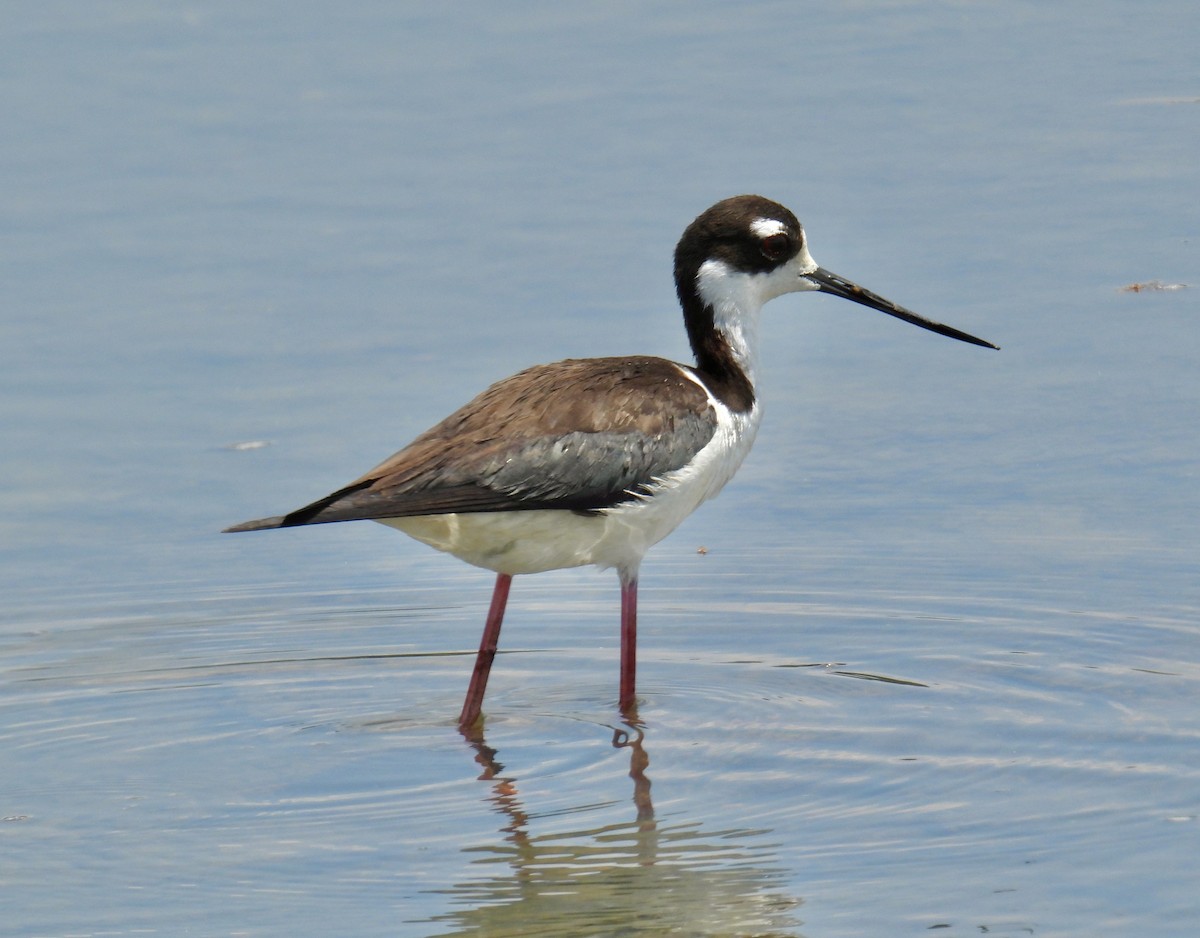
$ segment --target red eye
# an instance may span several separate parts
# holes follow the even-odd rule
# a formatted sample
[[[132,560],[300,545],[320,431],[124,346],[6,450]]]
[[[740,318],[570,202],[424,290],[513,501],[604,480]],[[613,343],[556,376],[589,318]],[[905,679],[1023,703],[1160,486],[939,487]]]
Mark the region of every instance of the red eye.
[[[791,246],[789,237],[783,233],[779,233],[763,238],[760,243],[760,248],[763,255],[770,260],[779,260],[789,253]]]

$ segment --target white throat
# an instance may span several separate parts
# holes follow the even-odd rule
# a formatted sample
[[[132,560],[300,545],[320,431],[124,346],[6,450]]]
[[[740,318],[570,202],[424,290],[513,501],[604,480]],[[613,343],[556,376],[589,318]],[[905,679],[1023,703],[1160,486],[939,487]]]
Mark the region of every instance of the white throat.
[[[715,328],[728,344],[735,359],[753,385],[755,381],[758,361],[758,323],[760,310],[766,302],[785,293],[816,290],[817,286],[805,276],[818,268],[805,247],[795,257],[771,271],[751,273],[737,270],[720,260],[709,259],[700,266],[697,275],[697,290],[702,302],[713,309]]]

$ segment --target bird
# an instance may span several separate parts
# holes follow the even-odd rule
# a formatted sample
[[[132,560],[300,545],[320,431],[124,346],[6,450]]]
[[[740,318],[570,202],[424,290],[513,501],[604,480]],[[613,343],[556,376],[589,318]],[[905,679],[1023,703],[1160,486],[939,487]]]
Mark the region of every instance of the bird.
[[[840,297],[953,339],[997,350],[993,343],[926,318],[821,267],[811,257],[805,230],[790,209],[760,195],[740,195],[717,202],[687,225],[674,251],[674,280],[694,363],[686,364],[648,355],[571,359],[530,367],[494,384],[370,471],[326,496],[286,514],[233,525],[229,533],[358,520],[375,520],[496,575],[484,629],[458,725],[464,733],[481,724],[483,703],[513,576],[587,565],[616,570],[620,586],[620,661],[618,706],[623,715],[636,714],[637,595],[639,567],[648,549],[668,535],[703,502],[717,495],[736,472],[753,444],[763,414],[757,388],[760,309],[770,300],[792,292],[820,292]]]

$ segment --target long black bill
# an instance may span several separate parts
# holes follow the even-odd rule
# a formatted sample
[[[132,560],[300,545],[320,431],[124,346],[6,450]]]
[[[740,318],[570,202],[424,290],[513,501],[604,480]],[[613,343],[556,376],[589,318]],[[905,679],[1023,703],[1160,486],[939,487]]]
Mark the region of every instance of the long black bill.
[[[978,346],[999,350],[999,346],[954,328],[923,317],[821,267],[804,276],[817,285],[818,291],[844,298],[895,317],[933,332]]]

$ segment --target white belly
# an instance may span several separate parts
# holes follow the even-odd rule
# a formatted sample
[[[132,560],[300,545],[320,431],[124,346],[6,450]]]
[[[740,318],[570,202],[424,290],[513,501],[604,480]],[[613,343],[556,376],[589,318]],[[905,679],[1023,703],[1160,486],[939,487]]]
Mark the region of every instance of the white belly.
[[[752,445],[760,418],[757,405],[748,414],[732,414],[718,403],[719,423],[713,438],[688,466],[668,474],[656,484],[653,494],[587,515],[564,510],[542,510],[447,514],[378,520],[423,542],[481,568],[513,575],[586,565],[614,568],[633,576],[647,550],[674,530],[703,501],[716,495],[738,468]]]
[[[515,575],[592,564],[616,566],[636,552],[632,544],[622,543],[622,530],[611,515],[581,515],[561,509],[436,515],[380,520],[422,542],[474,565],[498,572]]]

